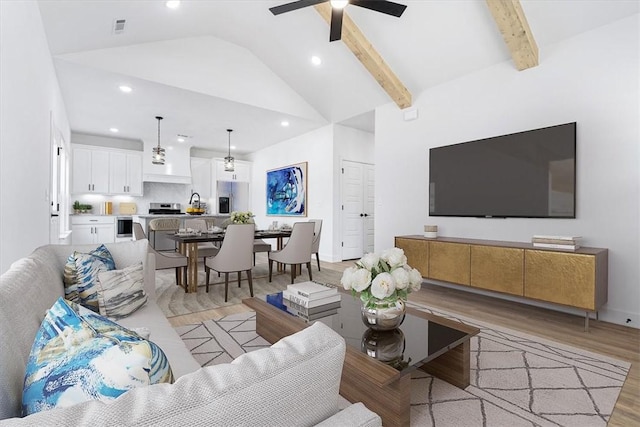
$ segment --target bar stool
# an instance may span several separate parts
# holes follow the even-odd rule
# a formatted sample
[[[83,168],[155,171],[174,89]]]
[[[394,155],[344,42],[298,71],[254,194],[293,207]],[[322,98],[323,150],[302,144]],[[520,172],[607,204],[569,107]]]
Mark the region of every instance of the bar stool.
[[[153,236],[152,245],[155,249],[156,245],[156,236],[157,232],[162,232],[171,231],[175,233],[179,230],[180,220],[179,218],[156,218],[149,221],[148,226],[150,236],[153,231]]]

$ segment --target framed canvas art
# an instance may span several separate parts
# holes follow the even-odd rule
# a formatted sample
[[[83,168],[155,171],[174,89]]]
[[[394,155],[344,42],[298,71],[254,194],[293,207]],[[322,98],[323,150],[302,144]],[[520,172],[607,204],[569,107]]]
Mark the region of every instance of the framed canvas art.
[[[266,188],[266,197],[267,215],[278,216],[306,216],[307,212],[306,208],[307,204],[307,162],[303,162],[296,164],[267,171]]]

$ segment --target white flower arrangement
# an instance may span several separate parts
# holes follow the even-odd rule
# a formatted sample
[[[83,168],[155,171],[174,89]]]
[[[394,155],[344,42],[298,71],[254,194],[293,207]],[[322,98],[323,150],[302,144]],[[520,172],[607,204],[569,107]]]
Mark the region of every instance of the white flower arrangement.
[[[232,223],[237,224],[245,224],[250,222],[250,221],[252,217],[253,219],[254,215],[253,213],[249,211],[245,212],[239,211],[233,211],[230,215],[230,219]]]
[[[394,247],[383,251],[381,255],[373,253],[367,253],[352,267],[347,268],[342,275],[341,283],[345,290],[351,290],[354,295],[360,293],[360,298],[367,307],[371,307],[378,301],[393,303],[399,299],[406,301],[407,297],[410,292],[419,290],[422,282],[422,275],[417,269],[410,267],[407,263],[407,259],[402,249]]]

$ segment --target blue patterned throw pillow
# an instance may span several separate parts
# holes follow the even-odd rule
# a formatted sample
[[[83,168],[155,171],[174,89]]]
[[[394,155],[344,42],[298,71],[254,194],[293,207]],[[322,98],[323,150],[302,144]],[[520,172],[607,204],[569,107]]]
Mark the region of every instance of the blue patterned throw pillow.
[[[110,252],[104,245],[100,245],[99,247],[88,253],[83,253],[75,251],[70,255],[65,266],[64,274],[65,294],[65,298],[70,301],[78,303],[96,312],[99,312],[96,283],[99,271],[104,271],[115,270],[115,263]]]
[[[153,384],[173,382],[173,375],[165,354],[157,345],[97,314],[59,298],[48,311],[38,331],[28,359],[23,390],[22,408],[23,416],[49,409],[71,406],[89,400],[111,401],[130,389]]]

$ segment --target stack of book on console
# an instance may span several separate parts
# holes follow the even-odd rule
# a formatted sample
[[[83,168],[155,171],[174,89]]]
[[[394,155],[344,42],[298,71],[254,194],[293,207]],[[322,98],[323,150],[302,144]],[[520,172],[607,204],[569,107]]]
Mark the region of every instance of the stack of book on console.
[[[580,248],[580,237],[572,236],[556,236],[534,235],[532,239],[532,243],[534,247],[552,249],[563,250],[567,250],[574,251]]]
[[[289,309],[294,314],[306,321],[311,321],[337,313],[337,311],[340,306],[341,297],[338,292],[337,288],[319,283],[308,281],[300,283],[288,285],[287,289],[282,291],[283,302]]]

